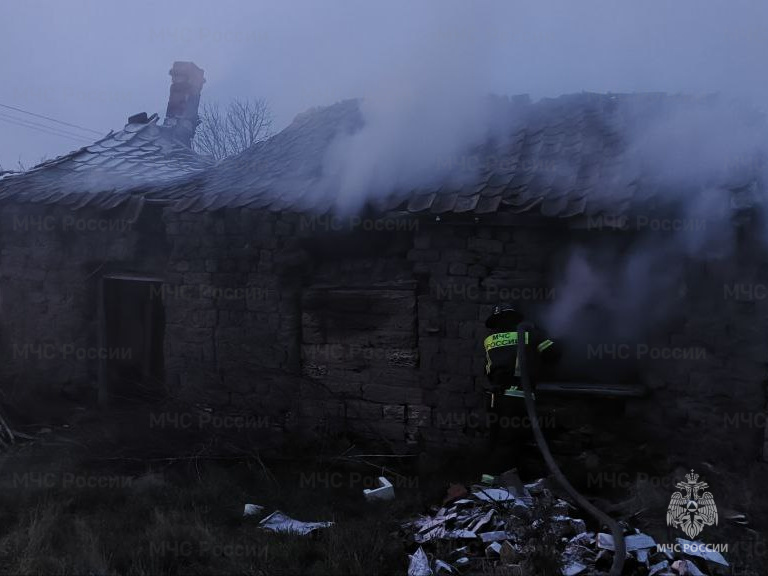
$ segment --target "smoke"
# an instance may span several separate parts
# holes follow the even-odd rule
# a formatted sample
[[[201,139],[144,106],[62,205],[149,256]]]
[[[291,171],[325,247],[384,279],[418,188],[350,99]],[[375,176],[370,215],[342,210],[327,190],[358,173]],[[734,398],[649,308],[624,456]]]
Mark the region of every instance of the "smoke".
[[[456,170],[459,158],[468,146],[480,144],[485,138],[489,127],[489,121],[481,94],[463,90],[451,90],[451,85],[437,82],[422,86],[415,83],[396,83],[364,99],[360,107],[366,125],[356,133],[339,137],[332,145],[327,155],[324,171],[338,182],[337,207],[341,212],[355,211],[368,199],[398,191],[410,191],[418,187],[437,186],[450,180],[457,185],[461,184],[462,174]]]
[[[618,95],[621,124],[614,127],[621,136],[620,181],[637,183],[636,198],[628,216],[626,236],[635,238],[628,246],[621,242],[576,245],[559,275],[556,293],[562,295],[543,315],[543,322],[552,333],[563,338],[582,338],[587,330],[606,339],[639,339],[679,308],[685,288],[685,269],[689,262],[732,257],[735,249],[733,215],[738,208],[733,191],[747,186],[763,173],[768,141],[765,119],[752,108],[722,97],[666,96],[637,98]],[[489,98],[483,73],[475,71],[465,78],[471,59],[480,54],[462,53],[461,67],[442,55],[433,62],[418,61],[385,74],[361,103],[364,128],[353,134],[340,137],[332,144],[323,169],[336,180],[337,209],[343,212],[358,210],[366,201],[398,191],[406,193],[420,187],[460,186],[463,178],[471,180],[475,172],[459,165],[462,155],[491,138],[510,136],[518,122],[526,120],[508,100]],[[567,175],[578,168],[563,158],[548,171]],[[602,189],[590,193],[611,194]]]
[[[627,3],[584,0],[580,2],[548,1],[525,3],[452,0],[384,3],[341,2],[255,3],[230,10],[212,10],[203,0],[188,0],[183,7],[146,2],[163,26],[150,27],[138,43],[133,28],[111,26],[112,21],[131,21],[132,12],[120,9],[95,13],[84,6],[66,7],[68,17],[40,19],[37,6],[13,2],[7,22],[18,22],[0,40],[29,46],[25,59],[8,59],[5,75],[13,78],[0,101],[23,104],[24,108],[100,129],[122,124],[127,113],[164,107],[167,90],[166,66],[181,57],[196,61],[209,74],[205,92],[220,90],[218,98],[262,96],[275,105],[276,124],[287,123],[299,109],[353,96],[362,96],[363,129],[333,142],[321,171],[329,176],[340,212],[357,211],[365,201],[396,191],[473,177],[461,164],[461,154],[493,133],[504,133],[515,118],[500,118],[485,96],[490,92],[555,97],[562,93],[650,90],[695,92],[723,90],[762,102],[768,95],[760,54],[765,53],[768,3],[751,1],[734,5],[690,0]],[[756,191],[742,190],[737,201],[726,192],[761,166],[765,132],[743,108],[720,102],[692,106],[682,101],[676,107],[658,103],[659,111],[649,122],[645,110],[629,111],[623,164],[626,178],[642,175],[642,194],[656,192],[649,200],[665,207],[665,221],[632,215],[629,227],[643,238],[630,248],[583,246],[562,269],[562,300],[554,303],[547,320],[561,332],[577,332],[585,310],[606,309],[612,331],[645,330],[651,311],[674,306],[681,265],[691,259],[728,258],[734,250],[731,214]],[[22,135],[7,131],[0,157],[55,155],[62,141],[38,150]],[[106,48],[74,75],[65,50],[51,48],[75,40]],[[572,166],[557,165],[554,171],[567,175]],[[671,224],[672,230],[654,230],[653,224]],[[121,98],[104,99],[104,87]]]
[[[562,296],[544,312],[542,321],[552,333],[563,338],[583,338],[586,331],[606,339],[639,339],[679,308],[685,289],[685,269],[691,261],[731,258],[735,250],[733,216],[737,208],[732,191],[747,186],[763,168],[767,146],[765,120],[754,109],[719,95],[702,98],[662,94],[640,98],[618,96],[620,126],[611,126],[620,134],[619,181],[637,183],[637,192],[627,222],[632,242],[588,243],[574,247],[558,277],[556,293]],[[492,138],[509,137],[525,115],[507,101],[488,97],[493,81],[489,70],[503,65],[493,58],[493,46],[481,46],[476,42],[457,42],[456,35],[444,36],[445,21],[433,30],[426,29],[425,51],[416,51],[382,69],[377,82],[369,87],[360,105],[364,126],[357,132],[338,137],[328,151],[322,171],[331,179],[339,213],[358,211],[365,202],[399,192],[404,194],[421,187],[459,186],[477,175],[461,162],[462,155]],[[547,168],[550,175],[570,176],[577,169],[563,156],[558,164]],[[596,190],[589,193],[608,195],[611,190]],[[521,78],[520,92],[525,91],[526,79]],[[457,14],[442,17],[454,23]]]
[[[736,220],[740,209],[752,207],[761,212],[766,208],[762,188],[754,184],[768,182],[764,159],[768,148],[766,123],[761,115],[736,103],[713,97],[703,101],[670,98],[653,113],[632,111],[631,120],[625,127],[626,148],[621,160],[622,166],[633,177],[639,178],[635,210],[626,220],[627,234],[634,235],[628,248],[618,243],[580,246],[572,250],[560,278],[557,293],[563,296],[546,311],[545,322],[554,333],[567,339],[583,338],[585,333],[600,334],[603,342],[647,337],[654,328],[682,308],[688,295],[685,270],[691,264],[732,259],[736,253]],[[590,326],[590,318],[597,310],[600,323]],[[738,201],[739,193],[748,194],[743,204]],[[759,240],[768,241],[768,231]]]
[[[444,3],[414,30],[414,36],[404,39],[400,50],[390,55],[363,90],[361,108],[364,124],[361,130],[351,135],[339,136],[328,152],[323,171],[334,181],[337,209],[341,212],[354,212],[366,201],[398,191],[406,192],[419,187],[439,186],[450,182],[457,185],[474,174],[461,165],[460,158],[471,147],[484,143],[490,134],[503,132],[493,99],[489,98],[495,74],[504,63],[497,56],[504,41],[503,23],[498,20],[499,10],[490,4],[469,4],[452,0]]]

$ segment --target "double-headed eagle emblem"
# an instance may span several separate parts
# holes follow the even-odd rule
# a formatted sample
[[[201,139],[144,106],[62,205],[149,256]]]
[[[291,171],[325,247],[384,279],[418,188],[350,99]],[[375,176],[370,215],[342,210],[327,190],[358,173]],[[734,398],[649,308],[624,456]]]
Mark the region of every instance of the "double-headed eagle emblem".
[[[667,512],[667,524],[673,527],[680,528],[688,537],[693,539],[702,531],[705,526],[717,525],[718,521],[717,509],[712,495],[709,491],[699,495],[700,491],[709,487],[707,483],[698,481],[699,475],[692,470],[690,474],[686,474],[687,481],[677,483],[676,487],[684,491],[685,495],[681,492],[676,492],[672,495]]]

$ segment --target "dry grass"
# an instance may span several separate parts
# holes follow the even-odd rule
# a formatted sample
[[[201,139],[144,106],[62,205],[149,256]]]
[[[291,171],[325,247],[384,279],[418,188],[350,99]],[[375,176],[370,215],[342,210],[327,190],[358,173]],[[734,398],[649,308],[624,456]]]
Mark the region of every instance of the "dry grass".
[[[185,465],[168,466],[161,470],[132,473],[120,468],[84,467],[71,451],[56,458],[47,450],[28,449],[4,461],[0,478],[0,574],[121,574],[136,575],[225,574],[315,575],[326,574],[381,574],[402,573],[408,561],[402,540],[397,537],[397,521],[412,506],[418,507],[418,490],[398,490],[398,501],[374,506],[363,501],[362,487],[344,478],[358,478],[360,471],[336,470],[339,485],[301,487],[303,467],[289,466],[272,470],[277,483],[252,462],[200,463],[191,470]],[[259,529],[256,520],[241,517],[244,502],[260,503],[269,511],[277,509],[302,520],[334,520],[337,525],[308,537],[272,534]],[[112,486],[85,486],[90,478],[107,484],[113,479]]]

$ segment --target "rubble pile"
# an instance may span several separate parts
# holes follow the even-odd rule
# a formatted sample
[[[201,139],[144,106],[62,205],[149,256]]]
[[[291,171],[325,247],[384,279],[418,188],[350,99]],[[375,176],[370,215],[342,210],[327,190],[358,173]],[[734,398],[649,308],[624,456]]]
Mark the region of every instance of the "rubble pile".
[[[591,576],[607,573],[613,560],[614,544],[611,534],[590,532],[584,520],[575,516],[576,508],[565,500],[555,497],[543,478],[527,485],[521,482],[515,471],[511,470],[498,477],[483,476],[483,481],[468,488],[457,484],[451,485],[442,506],[433,506],[430,515],[422,515],[403,524],[402,528],[415,550],[410,556],[408,576],[432,576],[484,574],[505,574],[517,576],[537,576],[542,573],[561,574],[568,576]],[[667,547],[659,547],[653,538],[623,524],[627,554],[623,574],[642,576],[696,576],[727,574],[728,563],[719,553],[701,552],[698,543],[677,539],[674,552]]]

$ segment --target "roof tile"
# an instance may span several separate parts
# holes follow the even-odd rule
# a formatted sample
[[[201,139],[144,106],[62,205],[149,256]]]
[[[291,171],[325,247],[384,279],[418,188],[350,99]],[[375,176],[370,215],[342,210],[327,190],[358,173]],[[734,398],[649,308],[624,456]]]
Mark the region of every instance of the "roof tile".
[[[356,133],[365,123],[358,101],[350,100],[301,114],[286,129],[237,156],[224,160],[217,165],[175,142],[155,119],[145,124],[131,124],[87,147],[43,164],[25,173],[0,176],[0,198],[24,202],[60,202],[76,207],[98,202],[103,207],[115,206],[136,195],[171,200],[174,210],[213,210],[230,206],[323,212],[336,207],[341,186],[328,165],[328,151],[340,137]],[[661,192],[643,184],[624,160],[628,127],[665,113],[671,106],[692,105],[679,97],[650,98],[640,95],[573,94],[516,108],[510,101],[508,137],[498,134],[481,146],[469,148],[462,157],[486,158],[475,165],[452,166],[434,185],[410,190],[386,190],[366,204],[377,210],[405,209],[413,213],[522,212],[537,210],[545,216],[562,217],[608,213],[616,215]],[[744,187],[755,181],[755,176],[742,174],[730,181]]]

